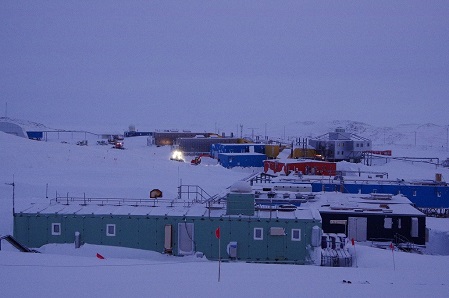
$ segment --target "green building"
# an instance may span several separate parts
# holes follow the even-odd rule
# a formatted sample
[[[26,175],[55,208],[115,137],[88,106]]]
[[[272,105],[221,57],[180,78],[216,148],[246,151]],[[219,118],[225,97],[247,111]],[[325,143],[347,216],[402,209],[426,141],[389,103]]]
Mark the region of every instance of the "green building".
[[[254,193],[251,188],[237,183],[225,197],[214,201],[198,202],[179,200],[132,201],[126,200],[74,199],[53,200],[50,204],[34,204],[14,214],[14,237],[25,245],[35,248],[52,243],[86,243],[98,245],[119,246],[153,251],[181,256],[202,252],[209,260],[218,260],[220,250],[222,260],[238,260],[250,262],[273,262],[301,264],[312,263],[320,250],[321,230],[321,218],[318,212],[307,208],[292,208],[285,210],[279,210],[275,208],[263,209],[255,208]],[[216,231],[219,227],[220,239],[216,238]]]

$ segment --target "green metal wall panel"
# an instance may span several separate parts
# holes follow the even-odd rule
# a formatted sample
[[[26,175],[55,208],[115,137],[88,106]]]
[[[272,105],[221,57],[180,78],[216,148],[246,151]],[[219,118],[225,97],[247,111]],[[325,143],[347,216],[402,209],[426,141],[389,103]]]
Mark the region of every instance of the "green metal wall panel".
[[[27,246],[31,247],[31,244],[29,240],[29,217],[25,215],[21,215],[17,214],[14,216],[14,220],[13,235],[18,241]]]
[[[242,215],[253,216],[255,211],[254,202],[254,193],[229,193],[226,198],[227,204],[227,215],[237,215],[241,214]]]
[[[263,262],[268,261],[267,246],[268,246],[267,237],[268,233],[269,221],[265,220],[257,220],[248,223],[249,228],[248,233],[249,231],[249,238],[248,250],[249,260],[254,261],[258,261]],[[263,234],[262,232],[263,240],[254,240],[254,228],[263,228]]]
[[[82,243],[102,245],[119,246],[149,250],[164,253],[165,225],[172,225],[172,242],[173,254],[177,256],[178,248],[178,223],[193,223],[194,250],[203,252],[208,259],[218,260],[219,242],[215,235],[215,231],[219,226],[221,231],[220,246],[222,259],[229,259],[226,249],[229,243],[233,241],[237,242],[237,259],[252,262],[287,262],[304,263],[308,256],[307,248],[311,243],[311,233],[313,226],[317,225],[321,227],[321,223],[313,220],[278,219],[259,219],[243,216],[229,216],[221,218],[195,217],[165,217],[113,215],[66,215],[52,214],[46,216],[30,214],[21,216],[16,215],[14,222],[14,236],[25,245],[37,248],[48,243],[74,243],[75,232],[80,232]],[[51,223],[61,223],[61,236],[51,235]],[[116,224],[116,236],[106,236],[106,224]],[[301,229],[301,241],[291,241],[291,231],[293,229]],[[270,235],[270,227],[276,227],[285,229],[285,235]],[[254,240],[254,228],[263,228],[263,240]]]
[[[306,258],[306,254],[309,254],[306,250],[306,244],[308,243],[304,236],[304,232],[307,228],[304,222],[298,221],[290,221],[286,228],[286,235],[287,249],[285,253],[286,261],[293,262],[302,262]],[[292,229],[301,229],[300,237],[300,241],[292,241]]]
[[[122,217],[118,229],[121,235],[117,235],[118,241],[119,246],[124,246],[134,248],[141,248],[139,241],[140,235],[139,226],[139,217],[133,217],[127,216],[129,217]],[[145,237],[147,235],[142,235],[140,236]]]
[[[72,215],[68,215],[63,218],[62,225],[62,233],[60,237],[61,239],[60,243],[74,243],[75,239],[75,232],[79,232],[80,234],[81,239],[80,239],[82,244],[83,238],[82,230],[83,224],[82,219],[76,216]]]
[[[266,242],[267,240],[267,256],[270,260],[281,261],[285,261],[287,258],[286,254],[287,246],[291,240],[289,238],[287,244],[288,230],[289,230],[288,225],[288,221],[284,221],[280,222],[280,221],[275,220],[271,222],[271,226],[268,226],[266,235],[267,237]],[[279,228],[284,230],[284,235],[271,235],[270,230],[272,227]]]
[[[250,260],[250,244],[253,240],[252,239],[252,234],[249,230],[250,226],[248,219],[238,219],[236,220],[232,220],[228,221],[229,225],[229,233],[226,234],[228,237],[225,242],[225,250],[229,242],[233,241],[237,242],[237,259],[244,260]]]
[[[194,236],[195,246],[196,250],[203,253],[206,257],[211,258],[215,256],[218,260],[218,240],[215,235],[215,231],[218,226],[218,220],[208,219],[210,218],[201,217],[203,218],[197,218],[191,221],[194,223],[194,227],[195,231]]]
[[[54,243],[55,237],[50,238],[49,236],[51,227],[51,223],[48,223],[47,216],[39,216],[29,216],[28,221],[28,228],[29,232],[28,237],[28,245],[34,248],[37,248],[49,243]]]
[[[155,234],[156,229],[156,225],[152,221],[148,220],[145,216],[143,217],[139,217],[138,220],[139,239],[138,240],[139,247],[142,249],[150,250],[154,250],[152,244],[154,243],[154,239],[153,238]]]
[[[83,225],[82,231],[80,231],[81,235],[82,243],[97,244],[101,245],[105,236],[105,226],[103,229],[103,223],[101,217],[92,215],[88,215],[86,216],[81,216]]]

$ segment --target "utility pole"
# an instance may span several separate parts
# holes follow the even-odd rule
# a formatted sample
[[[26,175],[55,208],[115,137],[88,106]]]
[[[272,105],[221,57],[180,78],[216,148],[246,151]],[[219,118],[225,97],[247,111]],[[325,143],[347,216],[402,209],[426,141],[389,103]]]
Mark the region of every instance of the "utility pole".
[[[254,141],[254,130],[258,128],[247,128],[252,130],[252,134],[251,135],[252,141]]]
[[[446,125],[446,151],[449,151],[449,147],[448,149],[449,145],[449,126]]]
[[[265,140],[267,140],[267,123],[265,123]]]

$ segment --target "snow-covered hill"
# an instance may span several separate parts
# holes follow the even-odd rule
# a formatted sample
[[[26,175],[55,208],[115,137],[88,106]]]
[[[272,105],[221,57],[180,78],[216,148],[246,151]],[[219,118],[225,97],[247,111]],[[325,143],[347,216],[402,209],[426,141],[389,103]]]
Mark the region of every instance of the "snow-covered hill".
[[[265,130],[267,138],[293,140],[297,138],[307,138],[316,137],[333,131],[337,128],[343,128],[348,132],[372,140],[375,149],[380,150],[396,145],[408,147],[419,147],[424,150],[429,149],[438,149],[444,151],[448,151],[449,139],[449,125],[446,126],[429,123],[416,123],[402,124],[395,126],[376,126],[362,122],[347,120],[327,120],[322,121],[300,121],[290,122],[286,124],[272,123],[266,125],[266,127],[255,127],[251,128],[245,127],[237,127],[228,131],[214,131],[218,128],[198,127],[194,128],[198,131],[224,132],[228,135],[232,132],[239,137],[241,133],[245,137],[258,137],[261,139],[265,139]],[[7,121],[20,125],[26,130],[76,131],[84,131],[96,133],[122,133],[128,129],[128,125],[123,125],[122,128],[103,126],[105,127],[90,127],[86,126],[49,128],[44,124],[25,120],[0,117],[0,121]],[[137,127],[141,131],[153,131],[161,128],[147,127]],[[193,129],[191,127],[183,129]]]

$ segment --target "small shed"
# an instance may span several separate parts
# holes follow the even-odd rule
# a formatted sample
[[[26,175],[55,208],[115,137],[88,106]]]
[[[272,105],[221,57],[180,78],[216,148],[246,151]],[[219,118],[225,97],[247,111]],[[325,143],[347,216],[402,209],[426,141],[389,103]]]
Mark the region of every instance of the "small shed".
[[[29,139],[37,140],[41,140],[43,137],[43,131],[27,131],[27,135]]]

